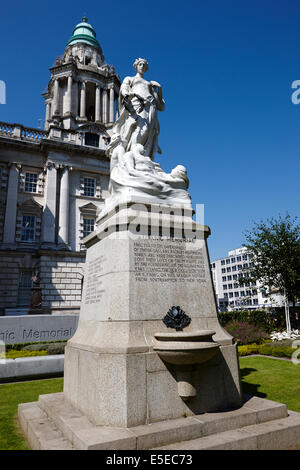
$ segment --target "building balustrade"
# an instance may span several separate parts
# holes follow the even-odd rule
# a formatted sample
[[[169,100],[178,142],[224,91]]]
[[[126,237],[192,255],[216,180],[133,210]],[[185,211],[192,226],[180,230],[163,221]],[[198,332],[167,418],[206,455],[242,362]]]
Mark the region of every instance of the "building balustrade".
[[[0,122],[0,135],[14,138],[20,138],[21,140],[32,141],[36,142],[40,140],[48,137],[48,131],[27,127],[22,126],[22,125],[6,123],[4,122]]]

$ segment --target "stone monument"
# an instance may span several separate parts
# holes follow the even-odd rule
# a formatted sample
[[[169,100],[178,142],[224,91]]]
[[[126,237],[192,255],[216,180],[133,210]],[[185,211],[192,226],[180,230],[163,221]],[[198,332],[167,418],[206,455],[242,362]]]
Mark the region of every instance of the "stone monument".
[[[43,314],[42,303],[42,289],[40,286],[40,275],[38,270],[36,270],[33,275],[32,278],[32,285],[30,295],[30,305],[27,314],[30,315],[38,315]]]
[[[32,447],[43,449],[67,448],[90,449],[152,449],[168,445],[181,449],[190,448],[188,441],[198,448],[259,448],[258,430],[246,431],[239,429],[272,419],[288,419],[286,406],[258,399],[242,398],[237,348],[232,337],[221,327],[218,318],[206,240],[210,233],[209,228],[194,221],[186,169],[179,164],[169,175],[154,160],[155,153],[160,151],[158,144],[159,126],[157,114],[165,107],[160,83],[143,79],[149,63],[144,59],[137,59],[134,64],[136,76],[124,78],[120,91],[120,115],[115,124],[107,153],[111,163],[110,196],[106,201],[104,210],[98,216],[96,230],[85,239],[87,251],[82,301],[78,328],[65,349],[64,390],[61,394],[42,395],[37,403],[20,405],[19,410],[20,422]],[[300,433],[300,419],[296,417],[295,429]],[[221,439],[219,433],[232,432]],[[214,440],[208,442],[206,437],[211,435]]]

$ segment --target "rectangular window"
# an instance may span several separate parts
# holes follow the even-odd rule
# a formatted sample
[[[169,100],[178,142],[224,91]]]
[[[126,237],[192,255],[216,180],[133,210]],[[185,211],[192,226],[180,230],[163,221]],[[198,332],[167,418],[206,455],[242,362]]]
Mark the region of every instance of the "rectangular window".
[[[238,265],[238,270],[242,270],[242,265]]]
[[[30,271],[21,271],[19,276],[18,295],[17,302],[18,306],[29,306],[30,302],[30,298],[32,283],[32,272]]]
[[[232,280],[232,276],[230,274],[228,277],[227,275],[227,280],[230,281]]]
[[[221,260],[221,265],[225,265],[225,260]]]
[[[248,268],[248,263],[244,263],[243,266],[244,269]]]
[[[253,299],[253,303],[254,305],[258,305],[258,299]]]
[[[238,262],[241,261],[241,256],[237,256],[237,258],[236,258]]]
[[[239,297],[239,292],[236,292],[234,293],[235,297]]]
[[[226,259],[226,264],[230,264],[230,259]]]
[[[34,242],[35,240],[35,231],[36,217],[31,215],[27,215],[22,217],[22,218],[21,241],[28,242]]]
[[[97,179],[93,178],[84,177],[84,193],[83,191],[84,196],[93,197],[95,197],[96,191],[96,180]]]
[[[236,266],[232,266],[232,271],[236,271]]]
[[[238,283],[234,283],[234,288],[238,288],[239,286],[239,284]]]
[[[224,268],[222,268],[222,273],[225,273],[226,271],[226,269]]]
[[[227,290],[227,285],[223,285],[223,290]]]
[[[247,254],[244,254],[242,257],[243,260],[247,260]]]
[[[232,289],[232,284],[228,284],[228,289]]]
[[[241,291],[240,294],[241,297],[244,297],[245,296],[245,292],[243,291]]]
[[[235,275],[237,274],[233,275],[233,280],[236,280],[237,279],[237,275]]]
[[[224,298],[228,298],[228,293],[224,293]]]
[[[236,262],[236,258],[231,258],[231,263],[235,263]]]
[[[227,270],[227,272],[231,272],[231,268],[229,267],[225,270]]]
[[[32,173],[26,172],[25,175],[25,186],[24,188],[26,192],[31,192],[36,193],[37,191],[38,180],[38,176],[36,173]]]
[[[88,218],[84,218],[83,221],[83,238],[90,234],[90,233],[94,231],[95,221],[95,219],[94,218],[90,219]]]
[[[233,296],[233,292],[230,292],[229,295],[230,298],[234,297]]]
[[[223,282],[227,281],[226,280],[226,276],[223,276],[222,279]]]

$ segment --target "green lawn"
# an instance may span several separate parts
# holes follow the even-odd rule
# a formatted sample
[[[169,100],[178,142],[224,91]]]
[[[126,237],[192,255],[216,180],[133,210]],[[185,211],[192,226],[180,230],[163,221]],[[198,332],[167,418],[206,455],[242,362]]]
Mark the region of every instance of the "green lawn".
[[[286,404],[288,409],[300,412],[300,365],[295,365],[291,362],[274,359],[258,357],[243,357],[239,359],[240,363],[243,392]],[[17,421],[17,407],[19,403],[37,401],[39,395],[45,393],[54,393],[62,391],[63,387],[63,378],[56,378],[58,379],[39,380],[9,384],[0,384],[0,450],[24,450],[28,448],[19,429]]]
[[[239,359],[241,372],[242,386],[243,392],[248,394],[257,396],[286,404],[289,410],[300,412],[300,364],[295,365],[291,362],[282,360],[259,357],[243,357]]]
[[[7,384],[0,384],[0,450],[26,450],[28,447],[18,426],[17,419],[17,408],[19,403],[37,401],[40,394],[61,392],[63,388],[63,378],[55,378],[57,379],[39,380]]]

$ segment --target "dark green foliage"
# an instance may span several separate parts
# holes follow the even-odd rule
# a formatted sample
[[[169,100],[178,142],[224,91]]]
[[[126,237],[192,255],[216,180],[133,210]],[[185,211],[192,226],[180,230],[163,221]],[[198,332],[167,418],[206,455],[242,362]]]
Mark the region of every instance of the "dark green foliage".
[[[266,220],[266,222],[255,223],[253,229],[245,232],[246,243],[243,245],[253,254],[253,267],[248,271],[247,276],[243,278],[243,282],[248,281],[259,281],[265,288],[271,292],[278,292],[282,294],[286,293],[287,298],[294,303],[300,296],[300,225],[296,223],[298,217],[292,218],[288,213],[284,219],[280,215],[278,219],[272,218]]]
[[[274,313],[270,313],[266,311],[259,311],[250,310],[246,311],[221,312],[218,314],[221,325],[224,327],[229,323],[233,321],[242,322],[246,322],[259,328],[269,333],[273,331],[281,331],[285,329],[285,317],[284,312]]]

